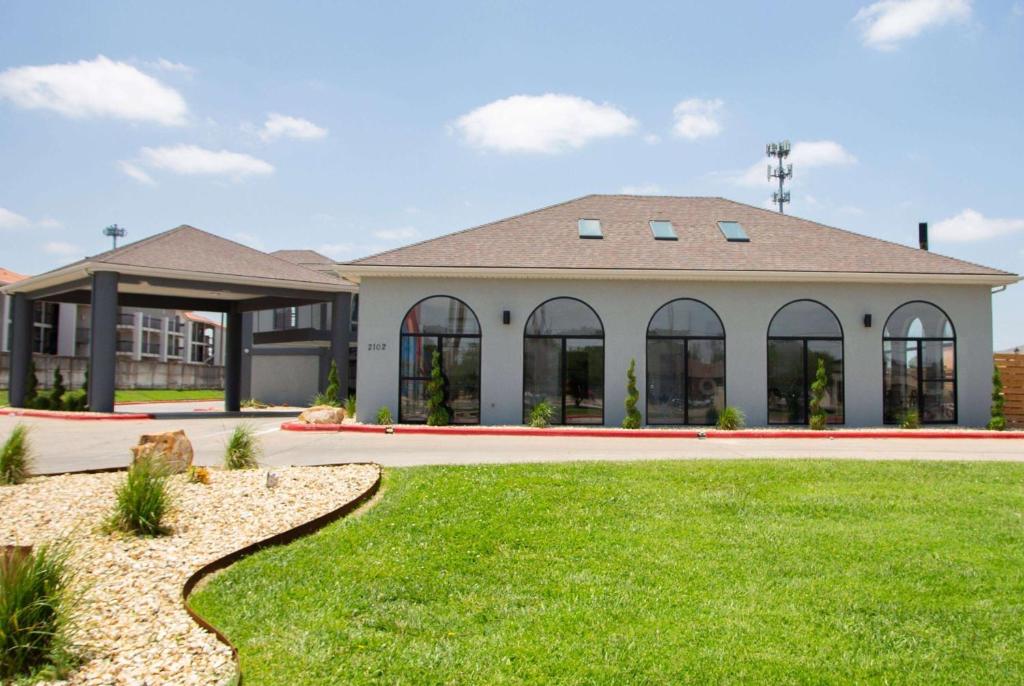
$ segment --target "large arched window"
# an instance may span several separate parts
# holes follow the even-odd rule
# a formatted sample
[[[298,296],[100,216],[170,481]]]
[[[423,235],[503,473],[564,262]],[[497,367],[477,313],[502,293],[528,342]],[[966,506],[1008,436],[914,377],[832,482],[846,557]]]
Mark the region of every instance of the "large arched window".
[[[445,380],[445,400],[453,424],[478,424],[480,420],[480,357],[481,335],[477,318],[471,309],[460,300],[445,296],[433,296],[420,301],[408,311],[402,322],[400,349],[399,423],[424,423],[427,418],[427,384],[430,380],[433,352],[438,351],[440,356],[440,368]]]
[[[562,297],[547,301],[536,308],[527,321],[524,332],[524,423],[528,421],[534,406],[545,399],[554,409],[554,422],[564,424],[603,424],[604,346],[603,325],[594,310],[578,299]]]
[[[725,405],[725,331],[720,319],[714,311],[704,303],[691,299],[678,299],[665,304],[652,317],[647,330],[647,405],[647,424],[714,424]]]
[[[900,306],[889,317],[884,328],[883,343],[884,418],[885,423],[899,423],[908,410],[916,410],[921,421],[927,423],[957,423],[956,362],[956,338],[953,326],[946,314],[936,306],[925,302],[913,301]]]
[[[768,424],[808,424],[810,411],[810,387],[815,378],[819,359],[824,361],[828,384],[825,390],[823,405],[829,423],[840,424],[844,422],[844,383],[843,334],[841,324],[832,311],[820,303],[810,300],[799,300],[787,304],[776,313],[768,327]]]

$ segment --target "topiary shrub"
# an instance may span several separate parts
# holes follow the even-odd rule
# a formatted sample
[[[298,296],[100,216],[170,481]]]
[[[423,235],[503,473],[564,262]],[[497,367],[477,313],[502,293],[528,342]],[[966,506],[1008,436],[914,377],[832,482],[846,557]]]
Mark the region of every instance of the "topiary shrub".
[[[68,589],[74,577],[69,562],[70,549],[64,542],[39,545],[35,549],[11,548],[0,552],[0,681],[5,682],[31,678],[31,683],[65,676],[71,661],[68,651],[77,601]]]
[[[1005,402],[1004,391],[999,368],[994,365],[992,381],[993,387],[992,393],[991,418],[987,426],[991,430],[1003,431],[1006,427],[1006,422],[1004,406]]]
[[[554,406],[545,399],[535,404],[531,411],[529,423],[532,428],[547,428],[550,424],[554,416]]]
[[[323,404],[326,404],[336,407],[342,406],[338,373],[336,362],[333,359],[330,364],[328,376],[328,384],[323,394],[327,402]]]
[[[107,526],[111,529],[142,536],[154,536],[163,535],[169,532],[163,520],[171,508],[172,498],[167,480],[168,474],[164,461],[158,457],[144,456],[134,462],[116,491],[115,509]]]
[[[64,380],[60,370],[59,365],[54,367],[52,384],[49,394],[49,407],[53,410],[59,410],[64,409],[63,404],[63,397],[67,391],[67,389],[64,384]]]
[[[824,430],[827,425],[827,413],[822,406],[826,389],[828,385],[828,376],[826,370],[825,362],[823,358],[817,357],[817,369],[815,378],[810,387],[810,410],[809,425],[812,430]]]
[[[28,371],[26,377],[26,383],[24,405],[27,408],[35,408],[39,399],[38,389],[39,384],[34,360],[30,360]]]
[[[224,468],[230,470],[258,468],[258,460],[261,450],[258,439],[252,426],[245,424],[239,424],[233,431],[225,450],[224,461]]]
[[[22,483],[30,474],[32,463],[31,449],[28,438],[28,427],[20,424],[15,426],[11,434],[0,449],[0,484],[11,485]]]
[[[432,355],[431,372],[431,377],[427,384],[427,407],[428,413],[427,424],[431,426],[447,426],[450,422],[450,413],[445,403],[445,381],[440,368],[440,353],[435,349]]]
[[[917,409],[906,409],[902,414],[900,418],[899,425],[901,429],[919,429],[921,425],[919,415]]]
[[[390,425],[393,423],[390,409],[386,406],[382,406],[377,412],[376,420],[378,425]]]
[[[716,425],[718,429],[732,431],[740,429],[745,426],[745,415],[738,407],[728,406],[721,411],[718,416]]]
[[[635,369],[636,365],[634,357],[630,362],[627,372],[627,384],[625,404],[626,415],[622,423],[622,427],[628,429],[637,429],[641,427],[642,421],[642,414],[637,410],[637,405],[639,398],[639,392],[636,385],[636,378]]]
[[[86,411],[87,403],[87,399],[86,392],[82,390],[75,390],[64,393],[62,397],[61,404],[62,408],[67,411],[78,412]]]

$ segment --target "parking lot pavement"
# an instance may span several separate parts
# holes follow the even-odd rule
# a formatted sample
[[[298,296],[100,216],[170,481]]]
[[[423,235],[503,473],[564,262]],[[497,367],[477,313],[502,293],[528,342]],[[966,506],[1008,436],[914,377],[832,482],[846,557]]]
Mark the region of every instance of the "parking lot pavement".
[[[598,460],[789,458],[965,460],[1024,461],[1024,440],[972,439],[704,439],[656,439],[548,437],[392,435],[356,433],[305,433],[280,431],[281,417],[243,418],[198,415],[194,418],[104,421],[74,421],[0,416],[0,441],[20,422],[29,425],[37,472],[71,471],[127,465],[130,447],[136,443],[140,434],[183,429],[193,443],[196,464],[215,465],[221,461],[225,444],[236,424],[251,424],[262,441],[266,465],[323,464],[346,462],[376,462],[386,466]]]

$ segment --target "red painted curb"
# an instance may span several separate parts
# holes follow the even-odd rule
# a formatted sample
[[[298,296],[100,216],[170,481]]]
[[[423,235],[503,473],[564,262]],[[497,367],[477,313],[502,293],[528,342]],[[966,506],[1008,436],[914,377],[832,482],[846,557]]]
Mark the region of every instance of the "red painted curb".
[[[132,420],[150,420],[154,418],[153,414],[143,413],[130,413],[116,414],[81,412],[64,412],[15,408],[0,409],[0,415],[80,421],[109,421]]]
[[[495,427],[458,427],[394,426],[391,432],[406,434],[430,434],[468,436],[541,436],[564,437],[645,438],[722,438],[747,439],[812,438],[844,439],[855,438],[890,439],[904,438],[949,439],[1024,439],[1024,432],[1001,432],[974,430],[913,430],[875,431],[871,430],[827,431],[797,430],[760,430],[732,431],[685,429],[650,429],[628,430],[603,428],[583,429]],[[280,428],[285,431],[310,432],[330,432],[387,433],[383,426],[354,424],[307,424],[296,422],[283,422]]]

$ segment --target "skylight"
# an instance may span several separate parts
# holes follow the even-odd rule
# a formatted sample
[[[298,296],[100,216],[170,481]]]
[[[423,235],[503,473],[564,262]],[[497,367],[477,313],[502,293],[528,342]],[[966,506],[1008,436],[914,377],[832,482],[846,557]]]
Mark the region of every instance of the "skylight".
[[[671,221],[665,220],[651,220],[649,224],[653,235],[656,240],[678,240]]]
[[[600,220],[594,219],[579,219],[578,224],[579,238],[594,238],[598,239],[603,238],[603,235]]]
[[[731,242],[747,242],[750,240],[740,223],[733,221],[719,221],[718,225],[721,231],[727,240]]]

